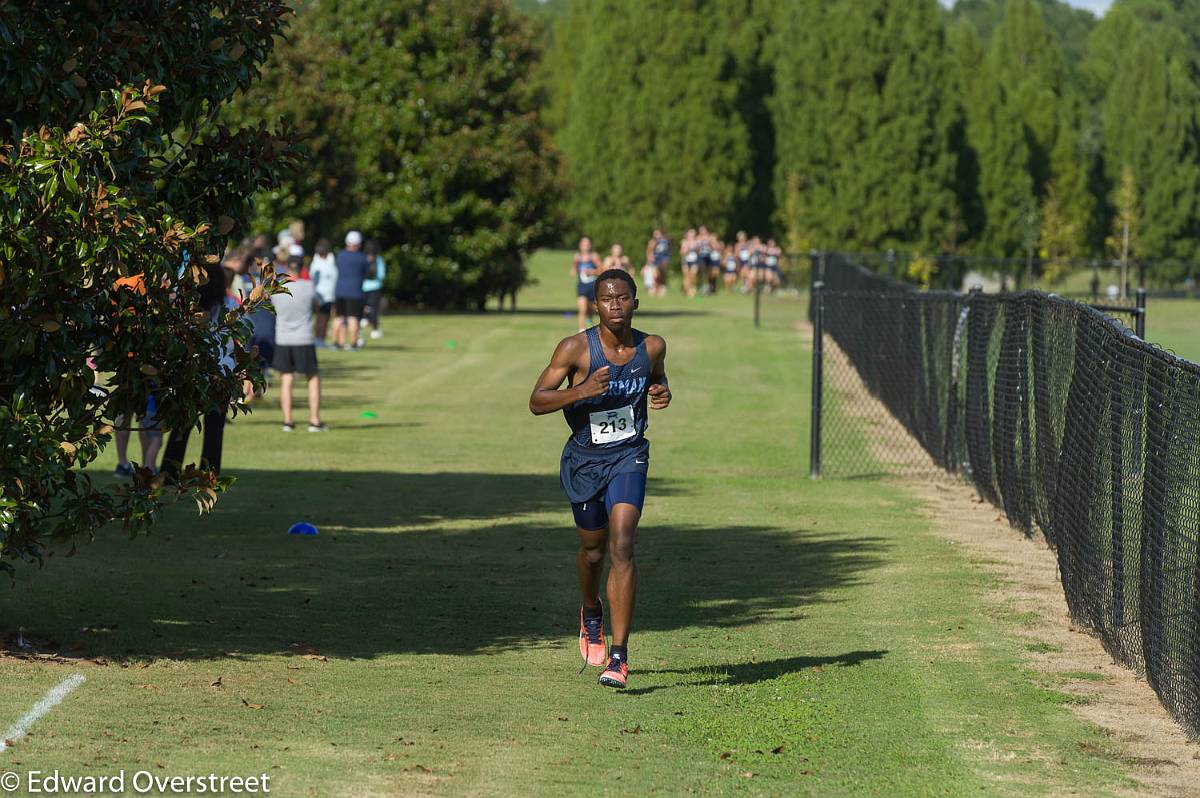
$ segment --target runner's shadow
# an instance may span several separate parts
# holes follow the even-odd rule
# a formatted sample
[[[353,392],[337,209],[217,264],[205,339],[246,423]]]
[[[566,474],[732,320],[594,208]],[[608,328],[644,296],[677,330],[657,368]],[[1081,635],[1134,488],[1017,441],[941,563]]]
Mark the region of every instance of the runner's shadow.
[[[671,684],[625,690],[625,695],[643,695],[663,690],[684,687],[754,684],[813,669],[821,669],[832,666],[853,667],[869,661],[880,660],[889,652],[882,650],[866,650],[831,656],[802,656],[763,662],[754,662],[715,666],[702,666],[685,669],[638,669],[638,674],[675,674],[699,677]]]

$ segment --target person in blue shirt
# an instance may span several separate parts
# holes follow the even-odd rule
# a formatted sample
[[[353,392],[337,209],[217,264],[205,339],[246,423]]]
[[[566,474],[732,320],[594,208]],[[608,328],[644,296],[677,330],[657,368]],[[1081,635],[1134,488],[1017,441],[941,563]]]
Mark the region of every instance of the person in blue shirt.
[[[365,251],[368,261],[368,275],[363,281],[364,305],[362,317],[362,326],[370,329],[370,339],[377,339],[383,336],[378,322],[384,299],[382,290],[384,279],[386,275],[386,265],[380,251],[379,245],[374,240],[366,242]]]
[[[360,232],[352,230],[345,236],[345,248],[336,254],[337,279],[335,287],[335,310],[338,316],[338,321],[334,336],[335,345],[347,350],[355,348],[358,340],[359,326],[364,304],[363,284],[370,268],[370,262],[362,250],[363,237]]]

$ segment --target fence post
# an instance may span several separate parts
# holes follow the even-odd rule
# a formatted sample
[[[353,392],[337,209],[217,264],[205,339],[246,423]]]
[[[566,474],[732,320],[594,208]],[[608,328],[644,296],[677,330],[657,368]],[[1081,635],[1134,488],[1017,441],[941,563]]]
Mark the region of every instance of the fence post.
[[[812,398],[810,440],[810,478],[815,479],[821,477],[822,465],[822,446],[821,431],[823,406],[823,281],[818,280],[813,283],[810,301],[812,306],[813,326]]]
[[[1136,305],[1135,330],[1136,334],[1140,339],[1145,340],[1146,295],[1146,288],[1139,287],[1136,292]]]
[[[760,271],[755,270],[755,286],[754,309],[754,326],[757,330],[760,325],[760,310],[762,287],[762,275]]]

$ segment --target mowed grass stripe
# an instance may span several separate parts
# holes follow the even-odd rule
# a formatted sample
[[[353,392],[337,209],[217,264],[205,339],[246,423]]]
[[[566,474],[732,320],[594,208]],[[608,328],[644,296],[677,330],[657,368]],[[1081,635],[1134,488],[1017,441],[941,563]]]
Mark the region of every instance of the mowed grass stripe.
[[[166,773],[269,773],[281,795],[962,794],[1050,794],[1078,788],[1099,796],[1125,784],[1111,764],[1089,758],[1078,745],[1098,738],[1024,671],[1004,626],[982,609],[978,594],[988,581],[928,529],[905,491],[881,483],[807,480],[809,352],[796,326],[805,308],[796,300],[767,300],[762,330],[752,329],[750,297],[644,299],[640,328],[667,336],[674,407],[651,418],[652,477],[639,546],[642,585],[632,647],[632,689],[623,694],[597,688],[594,673],[578,675],[572,529],[557,482],[557,460],[566,429],[560,417],[534,419],[525,408],[529,389],[556,342],[573,328],[567,256],[546,252],[531,263],[540,284],[522,296],[522,313],[395,316],[385,320],[385,338],[356,353],[324,353],[330,434],[281,433],[273,403],[228,429],[226,466],[240,481],[209,519],[176,507],[149,538],[128,542],[115,530],[75,557],[26,574],[0,598],[0,618],[126,664],[87,668],[88,686],[44,721],[45,729],[10,751],[24,766],[76,770],[162,765]],[[61,667],[2,660],[5,683],[54,683]],[[315,539],[289,538],[286,528],[307,519],[323,530]],[[17,718],[26,703],[4,691],[0,711]]]

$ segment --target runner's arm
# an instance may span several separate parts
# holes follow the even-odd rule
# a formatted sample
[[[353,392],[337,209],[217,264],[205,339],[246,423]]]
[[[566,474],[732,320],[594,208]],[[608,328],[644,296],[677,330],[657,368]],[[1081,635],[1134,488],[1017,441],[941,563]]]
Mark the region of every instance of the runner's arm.
[[[584,399],[599,395],[607,389],[609,370],[607,366],[598,369],[586,380],[580,384],[560,390],[563,382],[569,377],[579,358],[582,341],[577,335],[562,340],[556,348],[550,363],[539,377],[529,400],[530,411],[536,416],[555,412]]]
[[[653,364],[649,381],[648,395],[651,409],[664,409],[670,404],[672,397],[665,370],[666,343],[664,339],[658,336],[648,336],[646,340],[647,353],[651,358]]]

